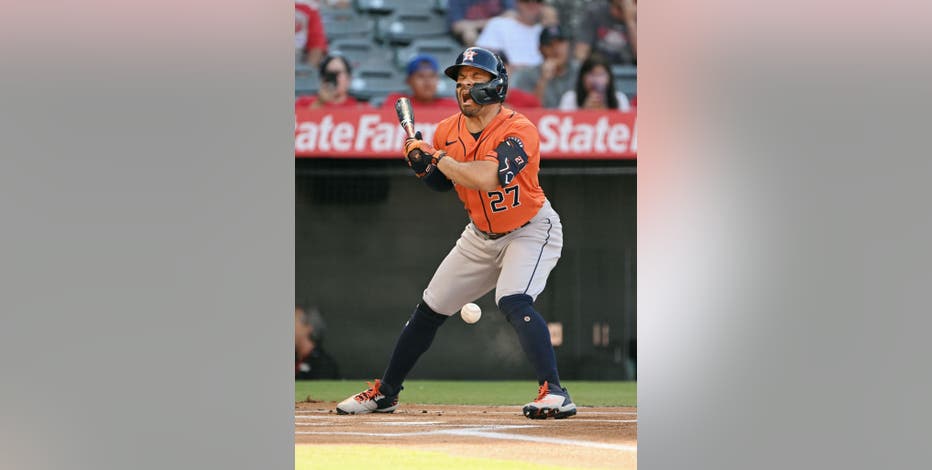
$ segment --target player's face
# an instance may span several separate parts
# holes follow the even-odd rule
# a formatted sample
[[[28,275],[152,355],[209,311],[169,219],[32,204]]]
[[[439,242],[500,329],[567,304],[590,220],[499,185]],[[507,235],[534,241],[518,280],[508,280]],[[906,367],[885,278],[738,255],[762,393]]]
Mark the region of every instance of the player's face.
[[[469,91],[473,85],[488,82],[492,80],[492,74],[476,67],[467,66],[463,66],[459,68],[456,84],[457,92],[457,99],[461,112],[468,117],[472,117],[477,115],[483,106],[476,104],[469,94]]]

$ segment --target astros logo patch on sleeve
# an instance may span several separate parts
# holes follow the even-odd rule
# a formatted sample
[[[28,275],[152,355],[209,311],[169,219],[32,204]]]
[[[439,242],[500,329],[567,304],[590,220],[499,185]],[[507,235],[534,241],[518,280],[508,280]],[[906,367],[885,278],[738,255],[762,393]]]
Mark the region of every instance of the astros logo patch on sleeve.
[[[503,188],[511,183],[514,177],[526,166],[528,159],[523,143],[520,138],[513,136],[509,136],[495,149],[498,155],[499,167],[499,180]]]

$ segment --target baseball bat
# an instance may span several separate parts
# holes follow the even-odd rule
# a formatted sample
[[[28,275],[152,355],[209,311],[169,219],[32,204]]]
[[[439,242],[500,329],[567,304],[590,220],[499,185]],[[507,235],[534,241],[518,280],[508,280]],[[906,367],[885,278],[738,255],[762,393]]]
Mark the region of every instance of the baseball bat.
[[[409,98],[401,97],[396,101],[395,106],[396,113],[400,124],[409,138],[415,138],[414,121],[414,115]]]

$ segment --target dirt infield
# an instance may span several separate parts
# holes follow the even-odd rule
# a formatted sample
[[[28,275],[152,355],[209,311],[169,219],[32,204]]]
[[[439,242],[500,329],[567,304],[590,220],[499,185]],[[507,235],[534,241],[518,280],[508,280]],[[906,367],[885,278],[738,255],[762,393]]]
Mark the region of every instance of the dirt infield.
[[[522,415],[520,407],[462,406],[402,404],[395,413],[342,416],[335,413],[335,403],[296,403],[295,408],[295,444],[352,444],[381,445],[442,452],[457,456],[493,458],[581,468],[635,469],[637,465],[637,408],[580,407],[577,416],[561,420],[529,420]]]

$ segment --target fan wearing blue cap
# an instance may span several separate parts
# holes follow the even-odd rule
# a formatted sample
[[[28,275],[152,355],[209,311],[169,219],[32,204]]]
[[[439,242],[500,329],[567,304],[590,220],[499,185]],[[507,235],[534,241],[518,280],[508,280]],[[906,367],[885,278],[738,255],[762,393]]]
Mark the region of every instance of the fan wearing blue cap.
[[[389,95],[383,103],[383,108],[389,108],[394,109],[394,105],[398,98],[407,97],[416,109],[422,109],[428,107],[436,107],[457,109],[458,105],[455,99],[439,97],[437,95],[439,64],[433,57],[427,54],[421,54],[412,58],[406,66],[407,74],[406,83],[411,90],[411,94],[394,93]]]

